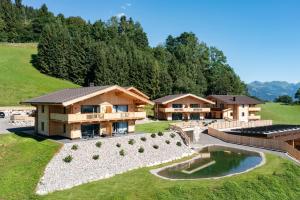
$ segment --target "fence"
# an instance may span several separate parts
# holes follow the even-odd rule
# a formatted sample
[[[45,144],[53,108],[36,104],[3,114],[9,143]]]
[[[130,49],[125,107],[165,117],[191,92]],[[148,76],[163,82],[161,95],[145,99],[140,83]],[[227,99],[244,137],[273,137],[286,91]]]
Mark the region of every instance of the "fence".
[[[257,147],[274,150],[278,150],[281,151],[286,152],[293,157],[300,161],[300,151],[299,151],[292,146],[285,142],[279,140],[273,139],[267,139],[251,137],[246,136],[232,135],[221,131],[211,127],[209,127],[208,130],[208,134],[212,136],[222,140],[226,142],[250,146]]]
[[[272,120],[260,120],[256,121],[244,122],[239,121],[225,122],[217,122],[210,125],[208,126],[214,129],[220,129],[237,128],[239,127],[244,128],[254,127],[263,126],[267,126],[272,125]]]

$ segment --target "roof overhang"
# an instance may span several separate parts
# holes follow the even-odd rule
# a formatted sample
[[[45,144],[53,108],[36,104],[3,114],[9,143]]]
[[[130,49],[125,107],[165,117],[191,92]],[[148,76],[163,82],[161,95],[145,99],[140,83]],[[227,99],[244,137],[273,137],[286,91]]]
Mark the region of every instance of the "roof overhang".
[[[162,104],[166,104],[180,99],[188,97],[192,97],[201,101],[203,101],[210,104],[214,105],[215,104],[214,102],[204,98],[191,94],[185,94],[185,95],[174,98],[160,103]]]
[[[136,88],[134,87],[127,87],[129,88],[125,88],[130,91],[132,90],[136,92],[138,94],[142,96],[147,99],[150,99],[150,97],[149,97],[145,94]]]

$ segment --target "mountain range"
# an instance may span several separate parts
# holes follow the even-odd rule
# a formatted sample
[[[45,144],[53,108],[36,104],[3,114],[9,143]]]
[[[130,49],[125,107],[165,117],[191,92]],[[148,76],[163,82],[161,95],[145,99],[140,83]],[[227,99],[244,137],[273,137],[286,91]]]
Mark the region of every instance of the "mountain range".
[[[283,81],[277,81],[265,82],[256,81],[249,83],[247,86],[249,94],[252,96],[258,97],[260,99],[268,101],[272,101],[279,96],[284,95],[288,95],[294,98],[294,96],[296,92],[300,87],[300,82],[298,83],[290,83]]]

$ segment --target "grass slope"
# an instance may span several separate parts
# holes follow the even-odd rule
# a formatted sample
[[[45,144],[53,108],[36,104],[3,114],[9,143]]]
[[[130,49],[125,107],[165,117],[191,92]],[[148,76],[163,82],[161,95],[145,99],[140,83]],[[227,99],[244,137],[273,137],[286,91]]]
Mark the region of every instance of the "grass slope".
[[[37,50],[35,44],[0,44],[0,106],[18,105],[20,101],[33,97],[35,97],[46,93],[65,88],[76,87],[76,85],[70,82],[50,77],[46,75],[42,74],[32,66],[30,62],[32,54],[36,54]]]
[[[278,124],[300,124],[300,105],[285,105],[278,103],[267,103],[261,105],[262,109],[261,113],[262,119],[269,119],[273,120],[273,123]]]
[[[106,179],[75,187],[71,189],[63,191],[55,192],[45,196],[39,196],[34,194],[34,190],[46,164],[59,148],[59,145],[48,140],[39,141],[34,138],[27,138],[12,134],[7,135],[0,135],[0,199],[50,199],[54,200],[61,199],[97,199],[101,200],[110,199],[174,199],[224,199],[247,200],[251,199],[256,200],[264,199],[296,200],[300,199],[300,168],[289,161],[276,156],[267,154],[267,163],[263,166],[252,171],[241,175],[215,180],[173,181],[169,181],[161,179],[151,174],[149,170],[153,168],[143,168],[135,170]]]

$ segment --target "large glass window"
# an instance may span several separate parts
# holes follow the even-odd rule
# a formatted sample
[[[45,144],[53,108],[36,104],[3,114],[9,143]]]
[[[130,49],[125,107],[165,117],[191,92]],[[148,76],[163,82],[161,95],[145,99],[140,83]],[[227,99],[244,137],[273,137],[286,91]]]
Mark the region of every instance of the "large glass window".
[[[172,120],[182,120],[183,116],[182,113],[172,113]]]
[[[128,132],[128,122],[114,122],[113,125],[113,133],[116,134],[127,134]]]
[[[198,104],[190,104],[190,107],[193,108],[200,108],[200,105]]]
[[[81,113],[99,113],[100,111],[100,106],[98,105],[82,105],[81,108]]]
[[[113,108],[113,112],[128,112],[128,105],[114,105]]]
[[[94,137],[95,135],[99,135],[100,125],[98,124],[88,124],[86,125],[81,125],[81,129],[82,137]]]
[[[172,104],[172,108],[182,108],[184,106],[181,104]]]
[[[190,120],[200,120],[200,114],[198,113],[191,113],[190,116]]]

